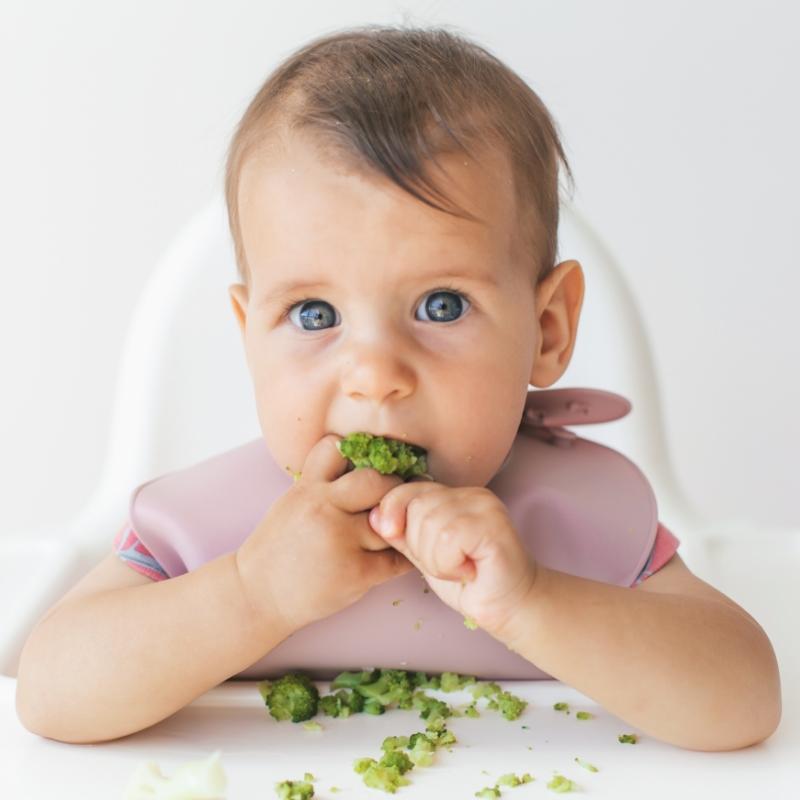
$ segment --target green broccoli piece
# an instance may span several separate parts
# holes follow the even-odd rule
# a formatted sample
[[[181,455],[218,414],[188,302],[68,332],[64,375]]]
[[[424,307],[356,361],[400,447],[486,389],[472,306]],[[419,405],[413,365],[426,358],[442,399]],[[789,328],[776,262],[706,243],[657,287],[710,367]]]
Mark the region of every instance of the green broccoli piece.
[[[380,766],[396,768],[401,775],[413,768],[414,764],[407,754],[399,750],[394,750],[385,754],[381,759],[379,763]]]
[[[414,690],[414,686],[409,672],[405,670],[393,669],[381,669],[373,671],[378,675],[370,680],[354,681],[352,688],[365,698],[365,711],[367,711],[367,706],[371,701],[385,707],[397,703],[404,703],[406,707],[410,707],[410,700]],[[338,675],[331,687],[343,685]],[[383,713],[374,711],[369,713]]]
[[[334,693],[322,696],[319,701],[319,709],[325,714],[329,716],[345,718],[350,716],[351,714],[363,711],[364,707],[364,697],[357,692],[341,689]]]
[[[488,708],[499,710],[506,719],[511,720],[517,719],[528,704],[528,702],[506,691],[502,691],[490,700],[487,706]]]
[[[619,743],[627,743],[636,744],[638,740],[637,734],[621,734],[618,738]]]
[[[275,784],[275,790],[277,795],[280,800],[308,800],[314,796],[314,789],[312,784],[304,780],[293,781],[287,780]]]
[[[291,719],[292,723],[308,720],[315,716],[318,710],[319,694],[318,690],[308,676],[298,672],[290,672],[275,681],[263,681],[259,683],[258,688],[273,718],[279,721]]]
[[[377,698],[369,698],[364,701],[363,711],[368,714],[375,715],[382,715],[386,709],[382,703]]]
[[[463,623],[468,629],[473,630],[477,629],[478,625],[474,619],[470,617],[464,617]]]
[[[576,713],[576,718],[580,720],[586,720],[593,719],[594,715],[589,712],[584,711],[580,711]]]
[[[474,796],[483,800],[492,800],[501,797],[501,793],[499,789],[495,786],[496,787],[486,787],[474,793]]]
[[[515,787],[530,782],[534,780],[533,776],[526,772],[522,776],[518,776],[513,773],[508,773],[501,776],[497,779],[496,785],[505,785]]]
[[[557,773],[547,784],[547,788],[554,790],[555,792],[562,793],[569,792],[577,789],[576,783]]]
[[[457,691],[462,689],[471,684],[475,684],[477,679],[473,676],[460,675],[455,672],[446,672],[441,673],[440,680],[440,687],[441,691],[448,692]]]
[[[354,432],[337,442],[337,448],[342,456],[350,460],[356,468],[372,468],[384,474],[395,474],[406,480],[417,475],[427,475],[426,449],[394,439],[378,436],[363,432]]]
[[[463,715],[473,718],[477,718],[481,716],[476,706],[476,701],[474,701],[465,707]]]
[[[354,672],[345,671],[338,674],[330,684],[330,689],[347,688],[352,689],[361,684],[366,684],[374,682],[380,675],[381,670],[375,667],[374,669]]]
[[[412,703],[414,708],[420,710],[420,717],[431,723],[438,719],[444,719],[452,715],[452,708],[446,703],[436,698],[431,697],[420,691],[416,691],[413,695]]]
[[[490,697],[500,693],[504,690],[497,683],[492,681],[486,682],[482,681],[473,686],[470,690],[473,696],[476,700],[482,697]]]
[[[564,711],[568,714],[570,713],[568,704],[565,702],[558,702],[553,705],[554,710],[559,711]]]
[[[580,757],[575,757],[575,762],[586,769],[590,771],[595,773],[599,771],[597,767],[584,760],[579,758]]]
[[[417,766],[431,766],[433,762],[433,757],[435,752],[436,746],[424,733],[419,732],[411,735],[408,746],[409,751],[408,755],[412,762]]]
[[[409,746],[409,736],[390,736],[385,738],[380,748],[386,752],[386,753],[391,752],[405,748]]]
[[[434,675],[428,677],[426,673],[421,671],[418,671],[412,674],[412,682],[416,688],[427,688],[436,690],[440,689],[441,681],[440,676]]]
[[[380,763],[374,759],[367,757],[357,759],[354,763],[354,770],[361,775],[365,785],[391,793],[395,793],[400,786],[411,784],[409,780],[404,777],[397,764],[385,765],[383,758]],[[395,756],[394,752],[386,756]],[[414,764],[404,770],[412,768]]]

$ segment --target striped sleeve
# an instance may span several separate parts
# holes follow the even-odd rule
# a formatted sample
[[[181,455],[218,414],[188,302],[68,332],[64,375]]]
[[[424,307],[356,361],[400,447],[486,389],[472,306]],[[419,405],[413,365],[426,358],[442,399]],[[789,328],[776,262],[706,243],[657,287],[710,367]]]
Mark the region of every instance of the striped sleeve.
[[[669,561],[678,549],[680,542],[663,524],[659,522],[657,531],[655,541],[647,561],[634,582],[630,587],[634,587],[653,575]]]
[[[133,569],[155,581],[165,580],[169,577],[160,565],[140,540],[130,524],[126,523],[120,530],[114,540],[113,547],[118,557]]]

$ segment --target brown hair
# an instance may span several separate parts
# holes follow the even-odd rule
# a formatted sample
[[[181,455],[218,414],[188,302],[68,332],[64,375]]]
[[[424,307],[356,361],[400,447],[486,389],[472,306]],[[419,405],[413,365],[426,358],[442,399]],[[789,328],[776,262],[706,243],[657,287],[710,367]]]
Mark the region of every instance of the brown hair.
[[[557,125],[538,96],[519,76],[486,49],[444,28],[423,28],[366,26],[323,35],[294,52],[274,69],[251,102],[238,125],[228,151],[225,179],[226,201],[240,279],[247,284],[249,274],[239,228],[238,197],[239,173],[248,155],[269,136],[274,123],[311,133],[319,144],[341,159],[384,175],[413,196],[435,208],[474,220],[473,216],[453,205],[430,178],[425,162],[441,153],[458,149],[474,156],[469,145],[499,144],[506,148],[514,178],[520,229],[535,261],[533,275],[535,284],[556,265],[559,209],[558,162],[562,162],[574,188],[573,176],[559,140]],[[451,209],[431,201],[431,196],[444,200]]]

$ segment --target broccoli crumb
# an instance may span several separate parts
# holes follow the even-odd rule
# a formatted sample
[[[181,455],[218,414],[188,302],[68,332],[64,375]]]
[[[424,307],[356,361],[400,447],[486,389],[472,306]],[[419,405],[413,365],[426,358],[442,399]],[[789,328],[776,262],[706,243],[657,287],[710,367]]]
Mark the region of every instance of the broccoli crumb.
[[[293,781],[288,780],[275,783],[275,792],[280,800],[308,800],[314,796],[314,790],[313,786],[310,782],[303,780]]]
[[[547,788],[559,793],[571,792],[577,788],[576,784],[562,775],[557,774],[547,783]]]
[[[553,709],[557,711],[565,711],[566,713],[570,713],[568,704],[565,702],[558,702],[554,704]]]
[[[638,740],[637,734],[621,734],[618,738],[619,743],[627,743],[636,744]]]
[[[463,622],[464,626],[471,630],[474,630],[478,628],[476,621],[470,617],[465,617]]]
[[[393,606],[398,606],[402,601],[402,599],[397,599],[391,602]]]
[[[484,788],[474,793],[474,796],[483,800],[490,800],[501,797],[501,791],[496,787],[484,787]]]
[[[580,711],[576,713],[576,718],[580,720],[586,720],[593,719],[594,715],[589,712],[584,711]]]
[[[496,782],[496,785],[505,785],[515,787],[533,781],[535,778],[528,773],[524,773],[522,776],[518,776],[513,773],[508,773],[499,777]]]
[[[352,462],[355,468],[372,468],[384,474],[395,474],[405,480],[418,475],[428,475],[426,453],[424,448],[387,437],[377,436],[364,432],[354,432],[337,442],[337,448],[342,456]]]
[[[331,786],[329,790],[329,791],[333,793],[337,793],[341,791],[341,790],[339,787],[335,786]]]
[[[591,764],[575,756],[575,762],[586,769],[592,772],[599,772],[598,768]]]
[[[304,729],[311,731],[323,731],[323,726],[319,723],[315,721],[308,721],[303,723]]]

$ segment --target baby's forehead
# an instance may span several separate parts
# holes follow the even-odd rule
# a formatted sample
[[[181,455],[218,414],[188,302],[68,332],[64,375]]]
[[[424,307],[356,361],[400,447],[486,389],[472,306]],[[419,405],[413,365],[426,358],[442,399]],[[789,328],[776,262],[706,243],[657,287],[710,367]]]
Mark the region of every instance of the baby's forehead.
[[[355,156],[324,147],[301,137],[277,139],[255,153],[243,164],[239,185],[239,204],[243,238],[246,245],[268,235],[274,241],[284,238],[283,234],[298,231],[305,219],[310,227],[327,225],[338,216],[353,229],[348,234],[356,238],[370,232],[369,225],[384,221],[393,227],[393,247],[402,249],[409,241],[435,243],[458,252],[464,244],[511,250],[518,233],[517,197],[509,159],[501,148],[484,146],[477,152],[446,151],[438,153],[424,164],[425,174],[422,179],[400,186]]]

